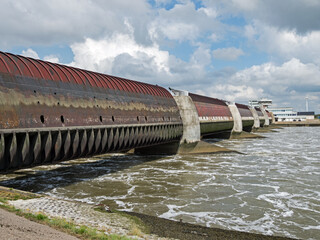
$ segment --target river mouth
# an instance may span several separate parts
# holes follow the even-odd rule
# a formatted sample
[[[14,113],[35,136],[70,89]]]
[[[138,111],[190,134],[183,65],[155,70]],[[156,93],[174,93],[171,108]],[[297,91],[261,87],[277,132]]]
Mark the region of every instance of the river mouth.
[[[59,198],[72,200],[94,204],[104,204],[119,210],[132,211],[155,216],[206,226],[264,234],[306,239],[317,239],[320,234],[320,128],[293,127],[276,130],[279,132],[266,133],[260,134],[268,138],[260,139],[239,139],[218,141],[208,140],[220,146],[241,152],[246,154],[229,153],[167,156],[142,156],[119,154],[106,155],[93,158],[68,161],[54,165],[42,166],[18,171],[14,174],[1,175],[0,185],[45,194]]]

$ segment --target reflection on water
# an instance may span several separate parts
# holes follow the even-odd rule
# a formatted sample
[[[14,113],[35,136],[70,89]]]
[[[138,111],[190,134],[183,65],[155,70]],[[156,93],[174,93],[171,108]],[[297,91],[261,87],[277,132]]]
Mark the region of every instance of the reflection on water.
[[[168,156],[148,157],[129,155],[110,155],[101,159],[86,159],[64,162],[59,165],[43,166],[32,169],[21,171],[21,175],[28,171],[28,175],[4,181],[11,176],[2,176],[0,184],[43,193],[57,197],[96,204],[103,203],[117,209],[133,211],[177,220],[181,219],[185,222],[195,223],[207,226],[306,239],[319,239],[320,229],[320,128],[300,128],[285,128],[276,133],[270,133],[262,134],[268,138],[263,139],[233,140],[225,140],[215,144],[245,153],[244,155],[234,153],[210,155]]]

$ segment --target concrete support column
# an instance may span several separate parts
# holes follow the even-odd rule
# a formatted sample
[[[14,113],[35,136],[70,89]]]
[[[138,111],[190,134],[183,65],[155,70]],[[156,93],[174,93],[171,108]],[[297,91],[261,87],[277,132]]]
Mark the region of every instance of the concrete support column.
[[[271,112],[270,111],[271,117],[271,123],[269,124],[274,123],[275,123],[275,117],[273,113]]]
[[[195,106],[191,98],[189,97],[187,92],[183,91],[178,91],[180,92],[175,92],[176,96],[174,96],[174,98],[179,108],[181,119],[182,117],[183,127],[183,134],[180,143],[194,143],[200,141],[200,123],[198,114]]]
[[[255,108],[250,107],[250,110],[252,114],[254,119],[254,123],[253,128],[256,129],[260,127],[260,122],[258,114],[256,110],[255,109]]]
[[[232,131],[232,133],[241,133],[243,129],[242,120],[240,113],[237,107],[234,103],[230,104],[229,103],[228,107],[231,113],[233,118],[234,124]]]
[[[265,120],[264,126],[269,126],[270,124],[269,117],[263,106],[260,107],[260,108],[264,116]]]

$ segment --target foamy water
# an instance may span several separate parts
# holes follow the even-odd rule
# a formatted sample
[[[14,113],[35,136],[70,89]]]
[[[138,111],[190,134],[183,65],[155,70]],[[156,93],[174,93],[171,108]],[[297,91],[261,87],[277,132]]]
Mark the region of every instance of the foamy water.
[[[85,159],[67,162],[51,166],[44,166],[29,170],[30,176],[0,182],[0,184],[43,193],[57,197],[95,204],[102,203],[121,210],[133,211],[191,223],[195,223],[207,226],[273,235],[305,239],[320,239],[320,128],[299,127],[281,129],[277,132],[262,134],[268,138],[259,139],[223,140],[215,144],[239,151],[245,154],[229,154],[174,156],[167,157],[159,156],[154,157],[130,156],[118,154],[101,159]],[[2,179],[10,177],[4,175]]]

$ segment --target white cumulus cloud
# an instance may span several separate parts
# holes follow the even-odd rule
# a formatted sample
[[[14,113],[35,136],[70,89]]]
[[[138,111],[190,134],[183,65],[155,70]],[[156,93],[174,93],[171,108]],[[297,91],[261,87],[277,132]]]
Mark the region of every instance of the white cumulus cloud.
[[[320,64],[320,31],[314,31],[303,34],[299,34],[294,30],[283,30],[273,27],[265,25],[259,22],[255,22],[254,24],[246,26],[245,33],[249,40],[260,49],[282,60],[289,60],[292,58],[296,58],[300,59],[304,62],[312,62]]]
[[[22,56],[29,57],[37,59],[40,59],[37,53],[37,52],[30,48],[26,49],[28,50],[23,50],[21,54]]]
[[[110,37],[106,37],[99,40],[88,38],[85,41],[72,44],[71,48],[74,54],[74,60],[71,65],[96,71],[111,74],[119,74],[123,76],[139,76],[147,75],[150,71],[155,75],[161,73],[169,73],[169,68],[168,64],[169,58],[169,53],[166,51],[162,51],[155,43],[151,46],[145,46],[137,43],[132,34],[115,33]]]

